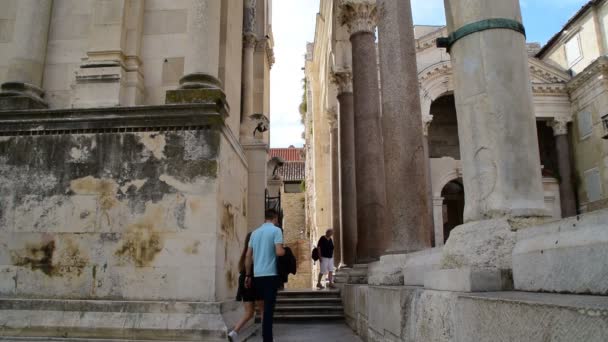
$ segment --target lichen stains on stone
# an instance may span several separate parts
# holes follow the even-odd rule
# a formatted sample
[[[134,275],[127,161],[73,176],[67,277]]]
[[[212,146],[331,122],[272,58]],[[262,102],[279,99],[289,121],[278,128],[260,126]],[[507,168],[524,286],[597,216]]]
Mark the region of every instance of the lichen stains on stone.
[[[135,180],[125,183],[120,189],[123,194],[128,194],[129,190],[134,189],[135,191],[139,191],[146,183],[149,179],[138,179],[140,180]]]
[[[225,203],[223,209],[221,223],[221,228],[224,236],[229,240],[233,240],[236,235],[235,220],[235,216],[232,204],[228,203]]]
[[[195,255],[199,253],[199,249],[201,242],[199,241],[195,241],[193,244],[189,245],[184,248],[184,252],[188,254]]]
[[[226,282],[227,286],[229,289],[233,289],[236,288],[237,284],[237,280],[233,272],[230,266],[226,271],[225,274]]]
[[[114,180],[108,179],[98,179],[88,175],[87,177],[74,180],[70,182],[70,189],[75,193],[81,195],[97,195],[99,206],[102,212],[110,223],[110,216],[108,211],[118,205],[119,202],[117,198],[118,185]]]
[[[53,256],[56,248],[54,240],[38,245],[28,244],[25,249],[20,253],[15,251],[11,252],[11,258],[13,265],[17,266],[28,267],[36,271],[40,271],[49,276],[54,276],[56,271],[55,267],[53,265]]]
[[[59,277],[73,274],[80,276],[88,262],[88,258],[71,239],[66,239],[60,244],[62,248],[58,248],[54,239],[50,241],[38,244],[27,244],[25,250],[13,251],[11,254],[12,263],[16,266],[27,267],[35,271],[40,271],[50,277]]]
[[[162,250],[164,246],[164,242],[159,231],[159,225],[164,222],[164,208],[160,205],[154,204],[147,207],[144,216],[135,223],[131,224],[128,228],[127,232],[123,235],[122,242],[115,253],[116,256],[129,259],[138,266],[142,267],[151,265],[155,258]]]
[[[157,133],[145,133],[139,133],[137,134],[140,139],[140,143],[141,143],[145,146],[147,150],[151,152],[154,157],[158,160],[166,159],[164,152],[166,146],[166,142],[165,135]]]

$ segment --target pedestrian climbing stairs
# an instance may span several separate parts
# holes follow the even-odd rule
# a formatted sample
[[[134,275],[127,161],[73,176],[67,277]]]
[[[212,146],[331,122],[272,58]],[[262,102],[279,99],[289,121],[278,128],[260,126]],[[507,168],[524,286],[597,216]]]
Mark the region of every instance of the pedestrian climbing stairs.
[[[319,291],[307,290],[287,290],[280,291],[278,295],[274,318],[275,322],[290,322],[320,320],[344,320],[344,309],[339,291],[331,290],[323,290]]]

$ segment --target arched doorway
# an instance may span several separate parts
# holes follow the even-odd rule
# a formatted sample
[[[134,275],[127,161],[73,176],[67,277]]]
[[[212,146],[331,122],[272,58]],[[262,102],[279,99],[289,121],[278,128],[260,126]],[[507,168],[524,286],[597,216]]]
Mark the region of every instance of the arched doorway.
[[[451,157],[456,160],[460,160],[460,152],[458,128],[457,115],[454,95],[450,93],[442,96],[433,101],[431,105],[430,112],[433,117],[432,121],[429,127],[428,136],[429,158],[435,158]]]
[[[463,217],[465,204],[464,187],[461,178],[447,183],[442,190],[441,196],[443,199],[443,228],[444,244],[448,239],[451,231],[456,227],[464,223]]]

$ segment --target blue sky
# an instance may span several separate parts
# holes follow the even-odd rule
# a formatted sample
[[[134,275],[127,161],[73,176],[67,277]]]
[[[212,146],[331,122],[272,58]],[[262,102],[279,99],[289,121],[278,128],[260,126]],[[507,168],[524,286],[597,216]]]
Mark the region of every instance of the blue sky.
[[[302,146],[303,142],[301,138],[303,127],[300,123],[298,108],[301,99],[304,58],[306,43],[314,41],[314,33],[317,13],[319,9],[319,0],[274,0],[273,5],[273,30],[275,41],[275,49],[276,63],[271,72],[271,147]],[[572,15],[585,4],[588,0],[520,0],[522,11],[528,35],[528,41],[544,43],[563,26]],[[412,0],[414,16],[414,22],[418,24],[441,25],[445,24],[443,0]]]

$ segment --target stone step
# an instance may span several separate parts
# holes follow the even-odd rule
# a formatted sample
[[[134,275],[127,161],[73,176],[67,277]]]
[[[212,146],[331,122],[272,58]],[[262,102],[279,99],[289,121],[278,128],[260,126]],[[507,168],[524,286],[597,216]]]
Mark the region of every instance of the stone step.
[[[278,298],[340,298],[340,292],[336,290],[325,290],[321,291],[307,290],[291,290],[287,291],[282,291],[278,293]]]
[[[344,320],[344,316],[342,313],[338,314],[325,313],[311,314],[298,314],[291,313],[287,314],[275,314],[274,319],[275,322],[299,322],[322,321],[337,321]]]
[[[331,305],[340,305],[342,302],[340,298],[277,298],[277,304],[294,304],[292,305],[300,304],[317,304],[322,305],[320,304]]]
[[[292,313],[299,312],[326,312],[324,313],[334,312],[343,313],[344,309],[342,305],[336,306],[320,306],[312,305],[290,306],[281,306],[277,305],[274,311],[278,313],[285,312],[294,312]]]

